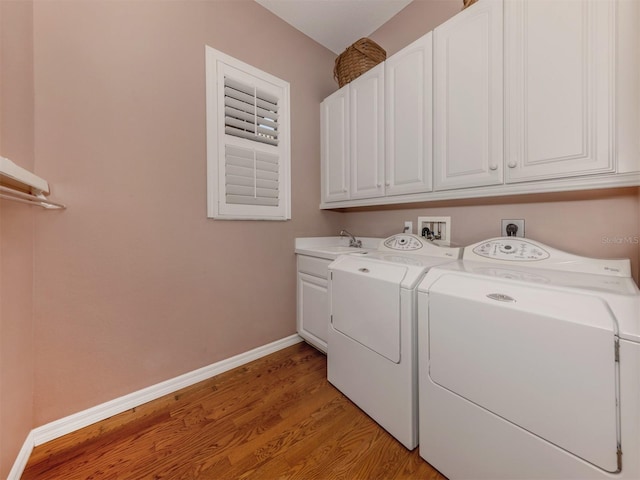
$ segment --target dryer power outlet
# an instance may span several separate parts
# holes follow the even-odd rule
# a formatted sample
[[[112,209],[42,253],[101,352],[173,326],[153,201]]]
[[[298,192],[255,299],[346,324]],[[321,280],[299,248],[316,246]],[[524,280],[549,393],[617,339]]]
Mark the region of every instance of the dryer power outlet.
[[[525,236],[525,219],[503,219],[501,222],[501,236],[503,237],[512,236],[524,238]]]

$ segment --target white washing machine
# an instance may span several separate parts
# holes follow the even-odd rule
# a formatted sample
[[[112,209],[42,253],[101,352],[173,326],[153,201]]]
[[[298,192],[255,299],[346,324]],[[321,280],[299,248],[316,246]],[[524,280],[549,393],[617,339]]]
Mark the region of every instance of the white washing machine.
[[[419,286],[419,372],[420,455],[450,479],[576,479],[640,479],[640,294],[631,277],[629,260],[599,260],[572,255],[530,240],[510,237],[487,240],[465,248],[462,261],[431,269]]]
[[[423,238],[408,234],[398,234],[383,241],[377,250],[366,254],[342,256],[329,265],[329,291],[331,320],[328,337],[328,380],[408,449],[416,448],[418,431],[417,414],[417,340],[416,335],[417,313],[417,286],[429,268],[454,261],[459,258],[461,249],[438,246]]]

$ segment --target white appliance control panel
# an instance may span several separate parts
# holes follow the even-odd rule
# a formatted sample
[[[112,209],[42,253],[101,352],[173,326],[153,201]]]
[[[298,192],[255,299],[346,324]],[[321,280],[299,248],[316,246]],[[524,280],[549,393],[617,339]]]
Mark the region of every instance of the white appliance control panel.
[[[494,259],[512,261],[537,261],[546,259],[550,257],[550,253],[540,246],[538,246],[524,240],[509,237],[485,242],[483,242],[472,249],[474,253],[483,257]]]
[[[533,240],[510,237],[499,237],[490,239],[465,247],[462,256],[463,260],[468,261],[508,265],[512,267],[519,265],[568,272],[575,272],[624,277],[631,277],[631,265],[629,259],[599,259],[579,256],[553,248]]]
[[[430,241],[412,234],[396,234],[384,240],[380,245],[378,249],[379,254],[389,253],[398,254],[408,254],[456,259],[460,258],[461,249],[457,248],[445,247],[437,245]],[[395,262],[400,263],[396,258]],[[402,262],[407,264],[407,261]]]
[[[423,247],[423,242],[416,237],[412,235],[399,234],[388,238],[384,241],[384,245],[388,248],[394,250],[408,251],[419,250]]]

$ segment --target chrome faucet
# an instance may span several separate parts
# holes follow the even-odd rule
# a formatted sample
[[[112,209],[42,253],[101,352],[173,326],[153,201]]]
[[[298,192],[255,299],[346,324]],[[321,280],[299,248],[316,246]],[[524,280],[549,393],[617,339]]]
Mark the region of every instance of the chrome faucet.
[[[362,248],[362,242],[361,240],[357,240],[352,234],[345,230],[341,230],[339,235],[342,237],[343,236],[349,236],[350,238],[349,243],[349,247]]]

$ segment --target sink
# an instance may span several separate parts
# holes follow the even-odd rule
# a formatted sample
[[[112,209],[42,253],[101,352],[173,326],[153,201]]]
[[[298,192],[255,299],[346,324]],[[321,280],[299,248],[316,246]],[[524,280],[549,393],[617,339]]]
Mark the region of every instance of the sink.
[[[346,254],[366,254],[369,252],[376,251],[382,239],[369,237],[359,237],[365,247],[359,248],[348,246],[348,239],[343,237],[307,237],[305,238],[296,238],[295,249],[295,253],[304,255],[317,257],[332,260],[336,259],[338,256]]]

